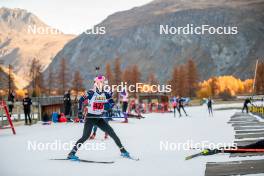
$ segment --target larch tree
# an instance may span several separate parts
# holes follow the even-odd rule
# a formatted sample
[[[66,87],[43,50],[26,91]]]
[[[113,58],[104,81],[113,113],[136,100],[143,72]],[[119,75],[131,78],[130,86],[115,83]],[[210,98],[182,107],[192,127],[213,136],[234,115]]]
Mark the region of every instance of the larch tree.
[[[51,95],[53,91],[55,88],[55,79],[53,67],[50,65],[48,69],[48,74],[46,82],[47,84],[46,88],[47,86],[47,91],[48,95]]]
[[[179,69],[177,65],[175,65],[172,72],[172,77],[170,81],[169,82],[170,86],[171,85],[172,90],[171,94],[173,95],[171,96],[177,96],[179,93],[179,88],[178,90],[179,86],[178,88],[179,80]]]
[[[122,76],[121,63],[120,58],[116,58],[114,61],[114,68],[113,73],[114,77],[113,82],[115,85],[119,85],[120,84],[122,80]]]
[[[186,67],[185,65],[181,65],[179,68],[179,81],[177,87],[178,85],[179,95],[182,96],[186,96],[187,94],[187,89],[186,91],[187,85],[187,76],[186,71],[187,73]]]
[[[75,71],[74,76],[72,82],[72,90],[74,90],[76,95],[78,96],[79,92],[83,91],[84,90],[83,81],[82,77],[79,71],[77,71],[79,70]]]
[[[66,62],[65,58],[62,58],[60,62],[59,69],[57,77],[58,86],[59,88],[59,92],[60,94],[64,94],[67,89],[69,88],[69,83],[68,85],[70,78],[68,70],[68,66]]]
[[[114,80],[113,73],[112,72],[110,63],[107,63],[105,69],[105,73],[107,81],[108,79],[108,84],[111,85],[113,85]]]
[[[210,82],[211,96],[214,97],[217,95],[217,91],[218,87],[217,82],[218,81],[217,77],[212,77]]]
[[[194,97],[196,94],[196,92],[198,88],[199,75],[198,72],[195,62],[191,59],[189,59],[187,65],[187,89],[188,93],[187,91],[189,97]]]
[[[152,71],[150,71],[147,77],[147,83],[151,85],[158,85],[158,81],[154,72]]]

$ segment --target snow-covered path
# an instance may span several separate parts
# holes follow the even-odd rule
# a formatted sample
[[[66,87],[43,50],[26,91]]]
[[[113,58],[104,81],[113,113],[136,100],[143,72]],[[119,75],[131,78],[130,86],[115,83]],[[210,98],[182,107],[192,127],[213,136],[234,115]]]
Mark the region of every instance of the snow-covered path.
[[[97,140],[89,141],[94,145],[105,145],[105,150],[88,151],[82,150],[78,152],[78,156],[84,159],[106,161],[115,161],[115,163],[107,165],[99,164],[80,163],[67,161],[50,161],[51,158],[65,158],[69,150],[53,150],[50,146],[48,150],[38,151],[29,151],[28,146],[29,142],[34,143],[50,143],[58,142],[62,143],[77,139],[81,136],[83,124],[54,124],[47,126],[38,124],[33,126],[20,126],[16,128],[17,135],[13,136],[10,130],[0,130],[0,144],[1,148],[0,153],[1,158],[0,169],[1,176],[13,176],[17,175],[24,176],[39,175],[43,176],[52,175],[73,175],[84,176],[91,175],[102,176],[109,175],[113,176],[124,175],[142,175],[161,176],[181,175],[200,176],[204,175],[205,167],[205,163],[209,161],[226,161],[230,160],[227,154],[202,157],[187,161],[184,160],[186,156],[198,152],[193,150],[178,150],[174,148],[175,144],[193,142],[227,143],[232,144],[234,137],[233,128],[226,123],[237,110],[215,111],[215,117],[209,117],[205,107],[199,106],[197,107],[188,107],[187,110],[191,117],[174,118],[173,113],[155,114],[155,113],[146,115],[147,118],[139,120],[135,119],[131,119],[128,124],[123,124],[114,122],[110,122],[112,126],[120,138],[123,144],[131,154],[139,157],[140,161],[136,162],[131,160],[123,159],[119,156],[119,150],[111,139],[104,141],[100,140],[105,136],[99,129],[97,136]],[[172,150],[167,151],[160,147],[161,143],[167,143],[171,144]]]

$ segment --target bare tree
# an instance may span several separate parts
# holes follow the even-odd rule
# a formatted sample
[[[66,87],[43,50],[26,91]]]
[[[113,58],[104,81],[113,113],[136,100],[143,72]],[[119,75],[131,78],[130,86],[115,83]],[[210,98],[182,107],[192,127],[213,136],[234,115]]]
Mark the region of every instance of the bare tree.
[[[108,81],[109,85],[112,85],[114,80],[113,75],[111,68],[111,67],[110,63],[107,63],[106,66],[105,70],[106,69],[105,73],[106,71],[105,75],[106,73],[106,78]]]
[[[68,85],[70,77],[68,71],[68,66],[66,62],[65,58],[62,58],[60,62],[58,75],[57,76],[57,81],[59,85],[58,84],[59,89],[59,93],[62,94],[64,94],[67,89],[69,88],[69,83]]]
[[[157,85],[158,83],[158,81],[154,72],[150,71],[152,72],[149,72],[147,79],[147,83],[153,85]]]
[[[188,59],[187,68],[187,87],[186,87],[188,92],[187,92],[189,97],[194,97],[196,94],[196,90],[197,92],[199,78],[197,68],[195,63],[191,58],[189,61]]]
[[[122,74],[121,65],[120,58],[116,58],[114,62],[114,69],[113,74],[114,72],[114,79],[113,83],[117,85],[121,83]]]
[[[179,75],[180,77],[179,73],[179,69],[177,65],[175,65],[173,69],[171,81],[170,79],[169,84],[170,84],[172,88],[172,92],[171,92],[173,96],[175,96],[179,94],[179,89],[178,85],[179,83]]]
[[[46,81],[48,85],[47,86],[47,91],[50,96],[52,93],[52,91],[55,87],[55,80],[54,71],[52,66],[49,66],[48,70],[48,74],[47,81]]]
[[[83,84],[83,80],[81,75],[79,71],[77,71],[79,70],[75,71],[72,83],[72,88],[75,92],[77,96],[79,92],[84,90]]]

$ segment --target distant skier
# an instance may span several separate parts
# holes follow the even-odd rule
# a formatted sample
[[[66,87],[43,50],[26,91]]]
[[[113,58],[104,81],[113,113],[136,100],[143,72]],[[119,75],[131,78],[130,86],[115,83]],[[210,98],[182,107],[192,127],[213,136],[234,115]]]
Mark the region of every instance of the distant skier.
[[[179,113],[180,115],[180,111],[179,111],[177,98],[174,96],[171,101],[172,101],[172,105],[174,114],[174,117],[176,117],[176,109]]]
[[[210,96],[207,100],[207,104],[209,115],[212,115],[213,117],[213,108],[212,107],[213,101]]]
[[[129,154],[122,145],[120,140],[114,131],[111,127],[104,119],[100,118],[102,115],[104,111],[104,103],[109,102],[113,107],[114,103],[114,102],[112,98],[112,95],[104,91],[103,88],[105,77],[100,75],[95,78],[94,88],[85,93],[80,99],[79,102],[79,116],[82,116],[82,107],[84,101],[88,99],[88,112],[85,117],[85,120],[83,134],[81,138],[77,141],[70,153],[69,153],[67,158],[71,160],[79,160],[79,158],[75,155],[78,150],[78,149],[89,137],[91,133],[92,129],[94,125],[98,126],[100,129],[108,133],[110,137],[114,140],[116,144],[119,148],[121,153],[121,156],[125,157],[130,158]]]
[[[244,102],[243,109],[242,107],[242,112],[243,114],[245,109],[247,114],[248,112],[249,114],[248,105],[249,104],[253,105],[251,101],[252,98],[246,98]]]
[[[23,102],[23,105],[25,117],[25,125],[28,125],[28,119],[29,121],[29,125],[33,124],[32,123],[31,118],[31,107],[32,103],[31,99],[28,94],[27,92],[25,95],[25,97],[22,102]]]
[[[183,110],[186,116],[188,116],[188,115],[185,110],[184,108],[184,104],[185,100],[181,97],[177,97],[178,103],[178,109],[180,114],[180,118],[182,116],[181,113],[181,108]]]
[[[128,106],[128,93],[125,88],[120,94],[122,103],[122,113],[123,113],[125,117],[125,121],[122,123],[128,123],[127,113],[126,113]]]

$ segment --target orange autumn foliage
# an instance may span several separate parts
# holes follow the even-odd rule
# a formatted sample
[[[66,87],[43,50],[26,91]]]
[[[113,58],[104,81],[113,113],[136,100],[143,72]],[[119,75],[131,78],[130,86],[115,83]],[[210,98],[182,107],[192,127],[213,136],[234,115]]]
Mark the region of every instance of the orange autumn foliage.
[[[248,79],[244,81],[241,80],[232,76],[220,76],[218,77],[214,77],[207,80],[199,83],[199,90],[197,91],[197,95],[200,99],[201,98],[213,96],[217,96],[222,93],[228,91],[231,96],[236,96],[234,95],[240,94],[251,93],[252,91],[253,80],[252,79]]]

